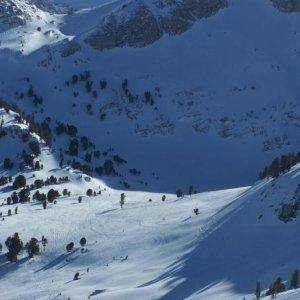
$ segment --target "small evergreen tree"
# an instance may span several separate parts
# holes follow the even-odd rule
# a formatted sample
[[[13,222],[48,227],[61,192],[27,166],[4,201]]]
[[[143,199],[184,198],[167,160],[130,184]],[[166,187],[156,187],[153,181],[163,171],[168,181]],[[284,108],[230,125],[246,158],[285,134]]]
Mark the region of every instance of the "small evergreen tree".
[[[40,252],[39,246],[38,244],[38,240],[35,238],[31,238],[31,240],[26,244],[26,248],[29,256],[31,258],[35,255],[39,254]]]
[[[30,84],[27,94],[28,97],[33,97],[34,96],[34,92],[32,84],[31,86]]]
[[[191,196],[192,195],[194,191],[194,187],[191,185],[189,188],[189,195]]]
[[[80,243],[81,247],[84,247],[86,245],[86,241],[87,242],[85,237],[83,237],[80,239]]]
[[[9,158],[5,158],[4,161],[3,165],[5,169],[9,169],[8,170],[13,168],[13,164]]]
[[[32,152],[36,157],[40,155],[41,153],[40,146],[38,142],[37,141],[33,141],[28,144],[28,145]]]
[[[78,140],[76,139],[72,139],[71,141],[70,139],[69,150],[69,154],[72,156],[77,156],[78,154]]]
[[[290,282],[290,288],[292,289],[296,289],[298,288],[299,274],[298,270],[296,269],[292,274]]]
[[[93,190],[92,189],[88,189],[86,193],[87,196],[91,197],[93,194]]]
[[[17,176],[14,180],[13,185],[13,189],[18,189],[26,186],[26,178],[22,175]]]
[[[261,293],[261,291],[260,282],[257,282],[255,290],[255,293],[256,299],[260,299]]]
[[[21,251],[23,247],[23,244],[19,237],[18,233],[17,232],[12,236],[7,238],[5,244],[8,249],[8,252],[7,257],[10,262],[16,262],[17,260],[17,256]]]
[[[57,190],[51,189],[50,189],[47,194],[47,198],[49,202],[53,202],[55,199],[59,197],[59,192]]]
[[[28,188],[23,188],[19,193],[19,201],[22,203],[29,202],[30,200],[30,193]]]
[[[125,193],[122,193],[120,196],[120,203],[121,209],[125,203],[125,196],[126,198]]]
[[[177,189],[176,192],[176,196],[179,198],[183,196],[183,193],[181,189]]]
[[[93,82],[89,81],[86,81],[85,88],[87,93],[90,93],[92,89]]]
[[[67,252],[71,252],[73,250],[74,246],[74,242],[69,242],[71,243],[67,244],[66,248]]]
[[[13,192],[11,196],[12,203],[15,204],[19,202],[19,197],[17,193],[15,192]]]
[[[43,209],[46,209],[47,207],[47,202],[46,198],[43,202]]]

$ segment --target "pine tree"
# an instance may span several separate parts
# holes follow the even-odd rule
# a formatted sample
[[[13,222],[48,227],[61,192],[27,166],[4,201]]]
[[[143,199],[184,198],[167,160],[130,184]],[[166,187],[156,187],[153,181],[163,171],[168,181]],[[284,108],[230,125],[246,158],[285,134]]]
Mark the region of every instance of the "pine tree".
[[[189,188],[189,195],[191,196],[192,195],[194,191],[194,187],[191,185]]]
[[[260,282],[257,282],[255,292],[256,299],[260,299],[261,291]]]
[[[87,242],[85,237],[83,237],[80,239],[80,243],[81,247],[84,247],[86,245],[86,241]]]
[[[35,255],[39,254],[40,250],[39,249],[38,240],[35,238],[31,238],[31,240],[27,243],[26,247],[29,257],[31,258]]]
[[[19,237],[18,233],[17,232],[12,236],[7,238],[5,244],[8,249],[8,252],[7,257],[10,262],[16,262],[17,260],[17,256],[21,251],[23,247],[23,244]]]
[[[76,272],[75,276],[74,274],[74,279],[72,280],[78,280],[79,278],[79,272]]]
[[[298,287],[299,273],[297,269],[292,273],[292,274],[290,282],[290,288],[293,289],[297,289]]]
[[[183,196],[183,193],[181,189],[177,189],[176,192],[176,196],[179,198]]]
[[[31,86],[30,84],[27,94],[28,97],[33,97],[34,96],[34,92],[32,84]]]
[[[26,186],[26,178],[22,175],[20,175],[16,177],[13,183],[13,189],[18,189]]]
[[[120,203],[121,209],[125,203],[125,193],[122,193],[120,197]]]
[[[71,252],[73,250],[74,246],[74,242],[69,242],[71,243],[67,244],[66,248],[67,252]]]

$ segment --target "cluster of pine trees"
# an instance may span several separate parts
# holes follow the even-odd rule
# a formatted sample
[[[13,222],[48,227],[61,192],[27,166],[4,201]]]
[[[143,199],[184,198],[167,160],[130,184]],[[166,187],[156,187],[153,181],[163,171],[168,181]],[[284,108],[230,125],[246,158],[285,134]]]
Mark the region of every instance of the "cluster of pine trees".
[[[280,157],[275,158],[272,162],[271,165],[265,167],[263,171],[259,173],[259,179],[263,179],[269,177],[277,178],[279,175],[284,173],[288,171],[295,165],[300,162],[300,152],[296,153],[290,153],[286,155],[283,155]]]
[[[22,241],[20,238],[19,234],[17,232],[13,234],[15,235],[10,236],[6,239],[5,244],[8,250],[7,255],[6,253],[7,259],[11,262],[16,262],[18,259],[18,255],[25,249],[27,252],[29,257],[31,258],[35,255],[36,255],[40,254],[40,250],[39,243],[38,239],[34,238],[34,237],[29,240],[24,246]],[[48,240],[43,237],[42,238],[42,243],[45,248],[47,241]]]
[[[268,289],[264,295],[263,293],[262,295],[260,282],[257,282],[255,290],[255,294],[257,300],[264,296],[270,296],[273,298],[278,294],[283,292],[288,289],[297,289],[299,286],[299,273],[298,269],[295,269],[291,275],[289,286],[289,287],[283,282],[281,277],[277,277],[277,279],[272,283],[270,285]]]
[[[16,121],[20,123],[24,123],[28,124],[29,132],[31,133],[35,133],[41,137],[46,143],[49,146],[53,145],[52,144],[52,132],[49,124],[50,122],[50,118],[46,118],[42,123],[39,123],[35,120],[34,115],[28,115],[23,111],[15,104],[12,105],[7,102],[1,98],[0,99],[0,108],[3,108],[8,114],[10,110],[11,111],[15,112],[19,115],[17,116],[16,117]]]

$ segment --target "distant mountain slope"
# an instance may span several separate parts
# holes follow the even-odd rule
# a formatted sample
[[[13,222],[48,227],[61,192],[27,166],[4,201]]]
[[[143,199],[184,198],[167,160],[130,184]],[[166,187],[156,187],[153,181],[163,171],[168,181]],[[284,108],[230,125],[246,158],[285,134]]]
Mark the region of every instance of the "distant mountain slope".
[[[24,25],[26,22],[31,20],[31,14],[32,16],[35,12],[34,8],[30,6],[27,2],[20,0],[21,1],[5,0],[1,2],[0,11],[0,20],[1,28],[0,26],[1,31],[6,30],[12,27],[17,26]]]
[[[300,1],[298,0],[271,0],[275,7],[281,10],[281,11],[289,13],[294,12],[299,12],[300,10]]]
[[[1,79],[0,92],[9,102],[16,103],[28,113],[34,112],[37,119],[52,118],[54,125],[56,121],[77,125],[80,134],[90,137],[94,144],[103,149],[114,148],[128,163],[128,167],[139,169],[143,173],[137,181],[149,181],[148,190],[166,191],[173,192],[179,187],[186,188],[192,184],[203,190],[223,188],[252,184],[265,164],[280,154],[299,150],[299,94],[296,75],[299,71],[298,39],[299,29],[298,15],[282,13],[275,8],[271,1],[248,1],[242,2],[230,1],[227,8],[219,10],[217,14],[191,22],[188,30],[176,36],[165,34],[153,44],[138,48],[125,46],[123,42],[117,48],[98,52],[84,42],[88,35],[100,28],[103,20],[112,14],[125,21],[130,19],[135,8],[140,7],[141,2],[132,2],[122,10],[123,1],[116,1],[108,4],[97,2],[95,7],[89,7],[67,15],[48,14],[45,18],[28,23],[22,30],[9,30],[0,35],[1,42],[0,63],[7,72],[0,74]],[[92,84],[91,91],[87,92],[84,82],[72,83],[72,76],[89,71]],[[43,97],[43,105],[38,109],[31,98],[26,95],[31,84],[38,95]],[[156,15],[150,2],[145,3],[157,20],[160,15]],[[105,80],[107,84],[105,90],[100,87],[100,80]],[[161,13],[170,6],[155,8]],[[147,188],[143,185],[131,183],[136,188]],[[259,14],[259,21],[254,20],[253,14]],[[178,6],[171,5],[170,12]],[[214,169],[218,169],[218,176],[215,175]],[[208,8],[204,0],[203,9]],[[23,79],[30,77],[30,83]],[[21,92],[25,97],[20,100]]]
[[[221,9],[226,8],[228,4],[227,0],[199,1],[195,0],[187,1],[152,1],[145,2],[137,0],[124,5],[111,14],[105,17],[97,27],[87,34],[85,41],[90,44],[93,48],[100,50],[129,45],[130,46],[143,47],[156,41],[162,37],[164,33],[171,35],[181,34],[189,29],[196,20],[209,17],[213,15]]]

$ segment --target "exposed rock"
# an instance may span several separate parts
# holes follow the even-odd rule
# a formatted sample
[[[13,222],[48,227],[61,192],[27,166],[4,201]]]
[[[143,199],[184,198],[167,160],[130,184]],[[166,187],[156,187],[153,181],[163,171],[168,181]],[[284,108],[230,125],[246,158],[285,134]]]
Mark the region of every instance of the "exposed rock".
[[[67,8],[55,6],[52,0],[1,0],[0,9],[0,31],[4,31],[14,27],[25,25],[26,23],[40,17],[39,16],[42,12],[57,13],[64,13],[69,12]]]
[[[300,12],[300,0],[271,0],[271,1],[276,8],[284,12]]]
[[[86,39],[86,42],[90,44],[93,48],[101,50],[124,46],[127,45],[141,47],[152,43],[162,37],[163,32],[154,16],[146,6],[140,5],[134,10],[133,15],[123,21],[118,22],[116,16],[112,14],[105,18],[102,25]]]
[[[279,209],[278,212],[278,218],[282,221],[286,222],[290,220],[295,217],[295,208],[294,204],[288,203],[290,204],[282,204]]]
[[[174,6],[171,11],[170,14],[161,18],[161,21],[164,31],[171,35],[181,34],[181,33],[185,32],[188,28],[192,26],[194,22],[198,19],[207,18],[215,14],[221,9],[226,8],[228,5],[227,1],[213,0],[212,1],[206,0],[187,0],[183,2]]]
[[[221,9],[226,8],[228,4],[227,0],[187,0],[180,2],[169,0],[155,0],[147,5],[139,0],[135,0],[124,6],[102,19],[98,27],[88,34],[84,40],[94,48],[100,50],[108,49],[125,46],[142,47],[152,43],[161,38],[165,32],[170,35],[181,34],[190,28],[197,19],[206,18],[211,16],[216,13]]]
[[[77,52],[81,50],[81,49],[80,45],[73,41],[67,41],[60,51],[62,57],[67,57],[73,55]]]
[[[0,25],[2,25],[0,29],[5,30],[6,30],[12,27],[17,26],[23,25],[25,24],[27,20],[31,20],[30,14],[26,11],[25,7],[18,5],[19,3],[15,1],[9,0],[3,0],[2,2],[1,0],[0,11]]]

